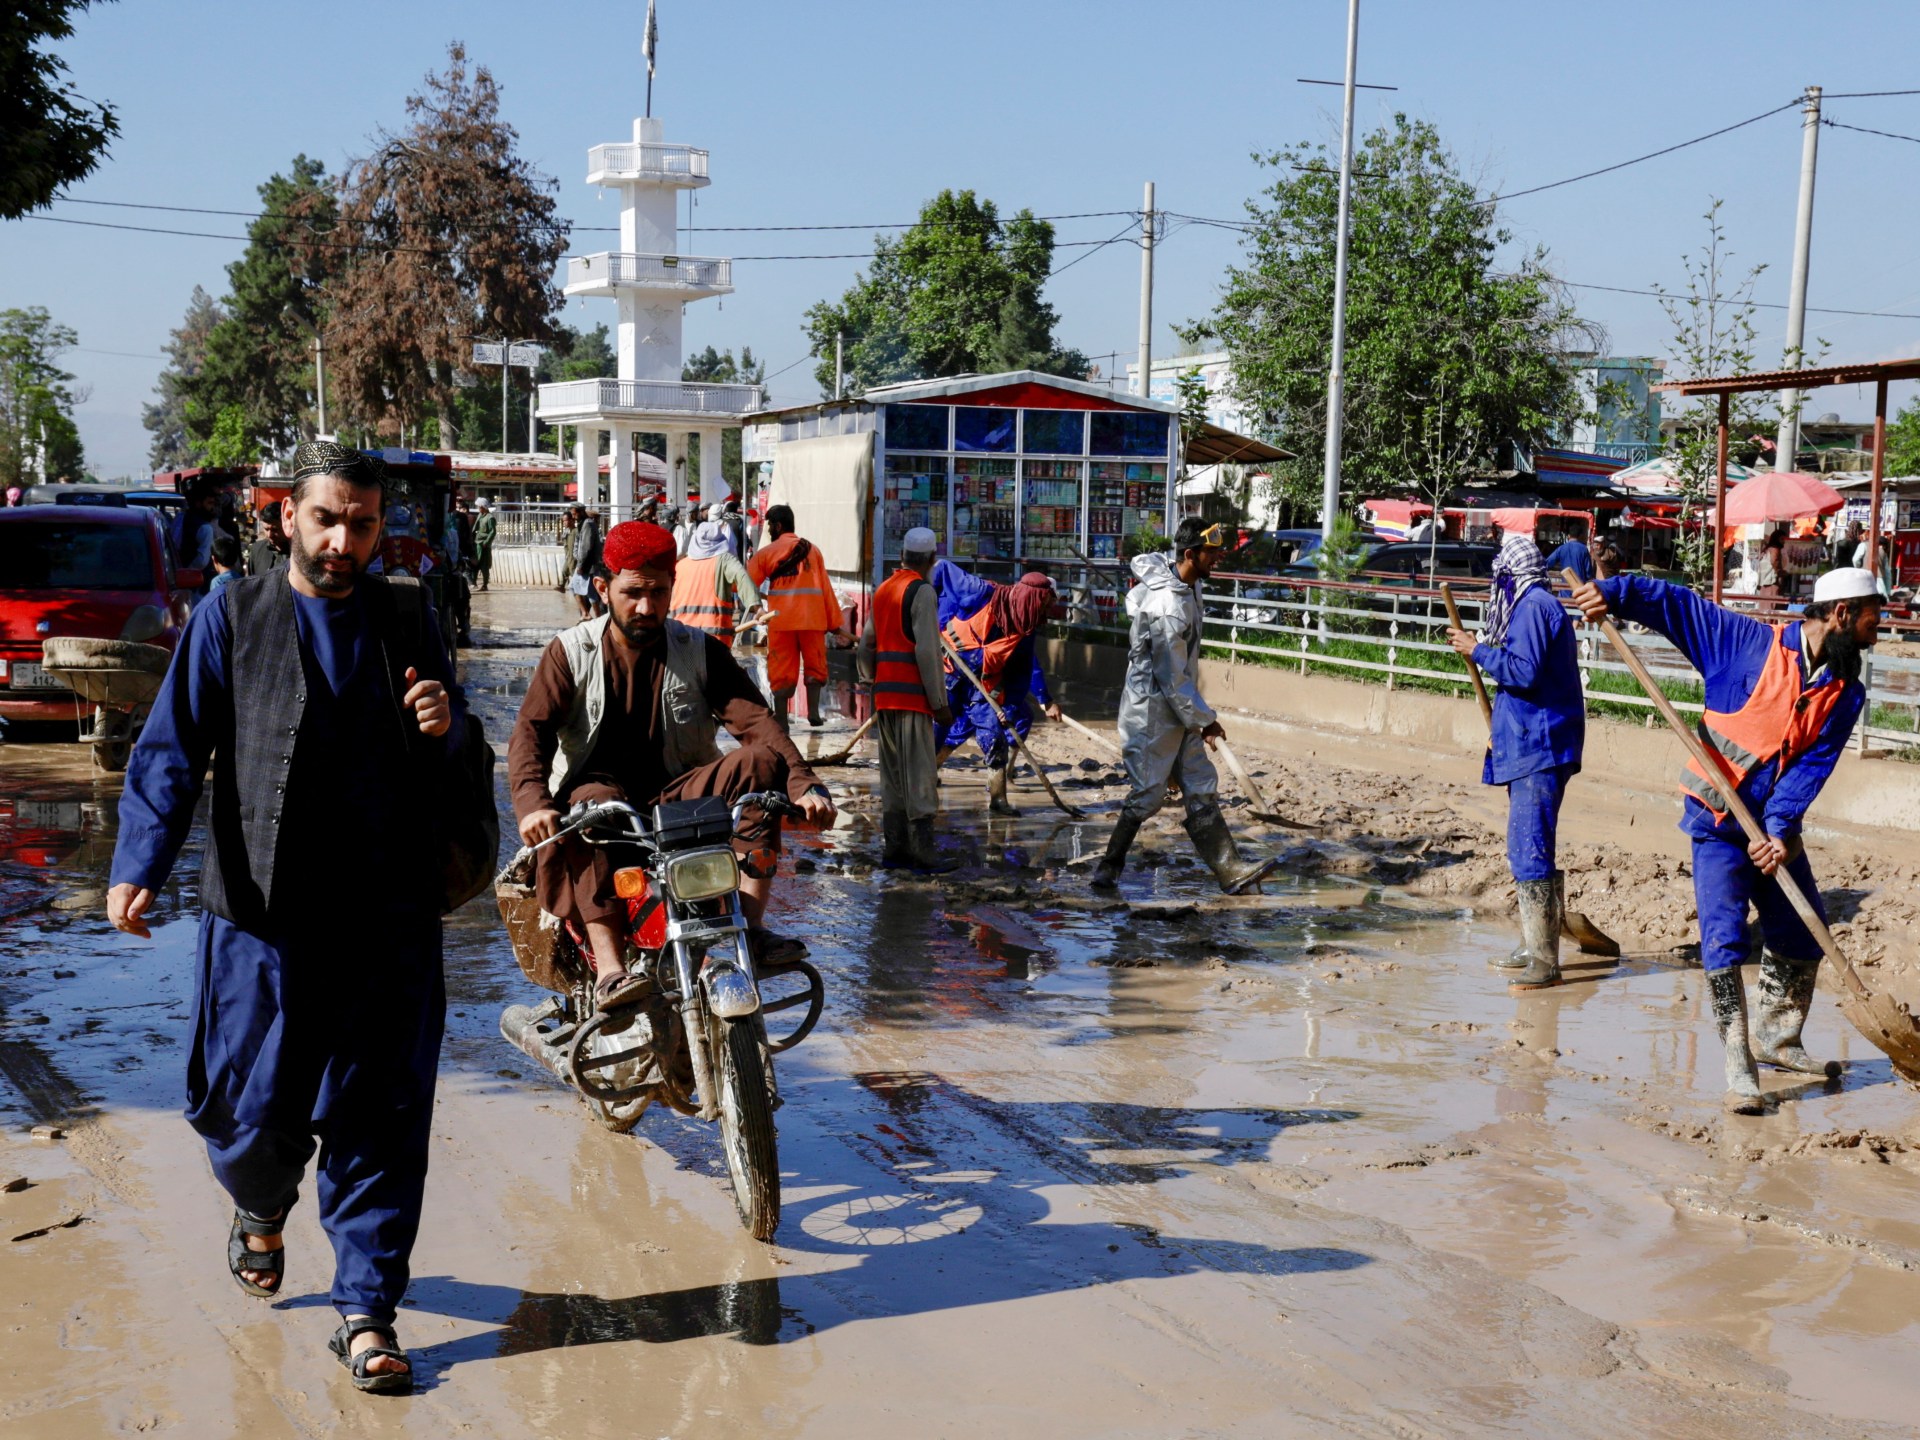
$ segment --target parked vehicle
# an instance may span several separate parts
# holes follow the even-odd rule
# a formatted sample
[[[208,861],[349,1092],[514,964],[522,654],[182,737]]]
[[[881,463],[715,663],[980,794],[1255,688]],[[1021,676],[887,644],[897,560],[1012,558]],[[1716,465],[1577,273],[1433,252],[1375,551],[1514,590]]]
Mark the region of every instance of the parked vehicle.
[[[1464,579],[1490,581],[1498,547],[1493,545],[1443,542],[1431,547],[1423,542],[1393,542],[1374,549],[1355,578],[1357,582],[1431,588],[1440,581]],[[1310,561],[1291,565],[1282,574],[1287,578],[1320,579],[1317,568]]]
[[[21,721],[80,719],[80,740],[93,745],[96,759],[107,769],[122,769],[165,665],[186,624],[201,575],[173,567],[159,513],[135,506],[43,504],[0,510],[0,718]]]
[[[1278,575],[1297,563],[1308,562],[1321,547],[1323,536],[1319,529],[1298,528],[1254,532],[1235,550],[1216,565],[1216,573],[1255,576]],[[1377,545],[1387,543],[1387,537],[1374,534],[1360,536],[1363,541]]]

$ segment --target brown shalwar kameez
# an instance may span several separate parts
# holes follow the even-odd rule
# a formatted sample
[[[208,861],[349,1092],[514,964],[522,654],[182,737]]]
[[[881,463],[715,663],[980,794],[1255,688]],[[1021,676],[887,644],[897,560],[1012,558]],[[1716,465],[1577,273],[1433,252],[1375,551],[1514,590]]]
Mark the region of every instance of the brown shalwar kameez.
[[[610,623],[600,653],[607,670],[607,710],[593,752],[566,778],[561,795],[549,794],[548,783],[561,729],[573,706],[575,688],[569,663],[558,638],[547,646],[532,679],[509,744],[508,777],[516,819],[547,808],[563,811],[582,801],[623,800],[642,810],[660,801],[721,797],[731,800],[755,791],[780,790],[796,801],[820,782],[772,716],[762,695],[723,644],[707,639],[707,697],[717,721],[741,744],[739,749],[669,781],[664,762],[660,692],[665,669],[664,631],[636,648]],[[612,893],[613,851],[568,837],[538,852],[534,887],[544,910],[576,925],[625,920],[625,904]],[[743,814],[732,841],[746,868],[768,874],[779,847],[779,819],[752,810]]]

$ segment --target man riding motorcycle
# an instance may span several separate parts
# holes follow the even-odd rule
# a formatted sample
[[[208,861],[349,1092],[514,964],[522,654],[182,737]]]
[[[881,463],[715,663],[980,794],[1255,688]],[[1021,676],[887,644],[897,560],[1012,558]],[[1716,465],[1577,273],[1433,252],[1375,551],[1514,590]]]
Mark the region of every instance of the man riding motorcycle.
[[[520,836],[529,846],[555,835],[563,807],[617,799],[641,808],[662,802],[783,790],[813,824],[830,825],[836,813],[827,790],[806,764],[726,645],[667,617],[677,556],[674,536],[660,526],[634,521],[614,527],[603,545],[607,577],[593,581],[606,611],[563,632],[548,645],[535,672],[509,744],[508,773]],[[534,885],[542,908],[585,935],[596,969],[596,1001],[603,1009],[637,997],[646,982],[625,970],[626,906],[613,890],[614,853],[570,836],[538,852]],[[742,869],[741,901],[756,962],[779,961],[806,953],[799,941],[765,930],[763,920],[779,849],[779,818],[748,809],[732,839]],[[717,725],[724,725],[740,747],[722,758],[715,742]]]

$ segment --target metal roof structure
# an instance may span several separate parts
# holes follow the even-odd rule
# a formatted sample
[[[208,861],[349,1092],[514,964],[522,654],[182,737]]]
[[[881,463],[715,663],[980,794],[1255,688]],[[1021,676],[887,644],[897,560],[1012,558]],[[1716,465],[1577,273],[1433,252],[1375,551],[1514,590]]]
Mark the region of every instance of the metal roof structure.
[[[1920,379],[1920,358],[1914,358],[1746,373],[1742,375],[1698,377],[1664,382],[1648,388],[1685,395],[1729,394],[1815,388],[1828,385]]]

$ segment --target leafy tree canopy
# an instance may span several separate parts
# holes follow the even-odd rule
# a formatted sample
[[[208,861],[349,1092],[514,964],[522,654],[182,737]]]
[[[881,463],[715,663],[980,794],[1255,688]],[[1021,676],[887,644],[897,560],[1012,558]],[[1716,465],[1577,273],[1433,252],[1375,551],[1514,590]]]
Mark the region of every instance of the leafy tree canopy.
[[[1024,209],[1003,222],[994,203],[967,191],[943,191],[923,207],[917,224],[898,237],[876,236],[874,262],[836,302],[820,301],[806,313],[805,328],[818,362],[815,373],[823,395],[833,393],[835,336],[843,335],[845,382],[850,392],[903,380],[1022,368],[1075,377],[1087,374],[1086,357],[1055,343],[1056,312],[1039,297],[1051,270],[1055,240],[1052,226]]]
[[[1920,475],[1920,401],[1910,401],[1888,424],[1886,434],[1886,456],[1884,470],[1885,475],[1905,477]]]
[[[28,485],[44,479],[79,478],[83,475],[83,452],[71,410],[86,399],[86,390],[73,387],[74,376],[59,366],[60,354],[77,344],[77,332],[55,322],[43,306],[0,311],[0,486]]]
[[[165,348],[168,364],[159,375],[155,389],[157,400],[143,407],[142,422],[151,435],[149,463],[156,472],[188,468],[198,463],[201,452],[188,432],[189,385],[199,373],[210,333],[225,315],[222,309],[202,287],[196,285],[181,325],[172,331]]]
[[[1466,179],[1432,125],[1397,115],[1360,144],[1354,163],[1346,331],[1342,493],[1351,499],[1450,484],[1493,459],[1502,442],[1541,442],[1580,410],[1579,392],[1565,353],[1600,346],[1547,273],[1541,249],[1502,261],[1498,252],[1512,237]],[[1297,457],[1274,470],[1278,491],[1302,510],[1317,514],[1325,436],[1337,231],[1338,175],[1323,146],[1302,143],[1254,158],[1279,178],[1246,206],[1250,222],[1242,264],[1229,269],[1216,312],[1178,332],[1190,343],[1219,343],[1232,356],[1232,391],[1263,433]]]
[[[12,0],[0,10],[0,219],[14,219],[48,205],[62,189],[83,179],[97,167],[119,127],[113,107],[87,101],[66,80],[67,64],[42,46],[72,38],[72,16],[87,9],[91,0]]]

